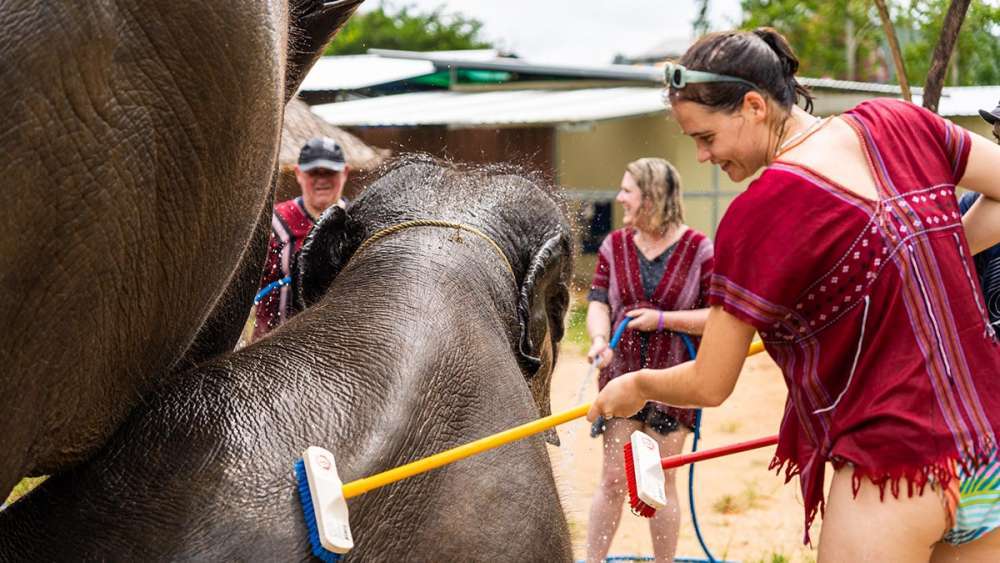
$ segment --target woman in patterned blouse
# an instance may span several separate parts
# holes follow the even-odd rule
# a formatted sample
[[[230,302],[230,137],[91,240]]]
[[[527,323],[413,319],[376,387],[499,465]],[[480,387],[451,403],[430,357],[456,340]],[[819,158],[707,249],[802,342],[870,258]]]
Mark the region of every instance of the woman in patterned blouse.
[[[651,399],[677,406],[715,406],[731,395],[755,330],[784,374],[790,392],[772,468],[800,480],[806,527],[825,508],[819,551],[819,561],[997,560],[1000,548],[1000,466],[997,437],[1000,432],[1000,348],[984,307],[971,255],[1000,241],[1000,148],[918,106],[887,98],[866,101],[841,115],[820,119],[810,115],[811,98],[795,78],[798,62],[784,38],[769,28],[746,32],[723,32],[702,37],[667,73],[672,111],[683,131],[695,140],[700,160],[716,163],[736,182],[764,170],[730,206],[717,231],[715,268],[709,292],[710,311],[697,360],[664,370],[638,370],[609,382],[588,415],[630,416]],[[963,219],[954,196],[957,183],[984,194]],[[828,465],[833,471],[831,488],[824,499],[824,473]]]

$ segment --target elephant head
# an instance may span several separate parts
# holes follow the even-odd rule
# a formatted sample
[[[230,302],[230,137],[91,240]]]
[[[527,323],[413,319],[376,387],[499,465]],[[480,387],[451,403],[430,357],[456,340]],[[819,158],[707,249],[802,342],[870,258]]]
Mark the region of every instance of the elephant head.
[[[0,354],[0,498],[25,474],[57,472],[91,455],[156,382],[183,361],[203,359],[232,346],[247,314],[263,260],[270,189],[274,181],[283,107],[323,47],[360,1],[276,0],[125,2],[16,2],[5,4],[0,33],[5,62],[0,69],[0,103],[6,109],[0,145],[0,176],[7,203],[0,215],[0,316],[5,332]]]
[[[567,302],[566,284],[571,270],[570,231],[557,197],[542,182],[507,167],[466,168],[417,157],[392,164],[347,211],[332,209],[320,221],[301,253],[296,281],[300,301],[310,307],[249,346],[199,365],[167,382],[128,418],[98,455],[48,481],[0,514],[0,560],[28,554],[36,559],[107,558],[262,560],[299,559],[308,553],[308,541],[291,467],[308,445],[322,445],[335,453],[338,472],[347,483],[521,424],[548,410],[547,390]],[[360,560],[572,560],[571,543],[546,447],[538,437],[530,437],[348,500],[356,544],[350,557]]]
[[[562,202],[541,179],[510,166],[475,167],[437,161],[425,155],[413,155],[388,164],[366,189],[364,195],[347,210],[332,208],[322,217],[303,247],[296,276],[296,306],[302,309],[322,299],[331,283],[365,242],[396,226],[419,220],[434,220],[473,227],[495,243],[503,258],[496,263],[498,277],[503,275],[502,261],[507,260],[518,288],[510,298],[510,346],[542,416],[550,413],[549,390],[552,370],[564,330],[564,319],[569,303],[568,286],[572,271],[572,238]]]

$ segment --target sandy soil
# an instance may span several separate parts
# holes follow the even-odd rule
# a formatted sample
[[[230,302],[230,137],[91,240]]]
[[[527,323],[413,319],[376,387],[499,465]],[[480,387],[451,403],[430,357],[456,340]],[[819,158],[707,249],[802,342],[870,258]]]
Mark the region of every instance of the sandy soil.
[[[796,479],[787,485],[767,468],[774,446],[699,463],[696,468],[695,495],[699,524],[709,547],[717,559],[772,562],[797,561],[815,561],[815,551],[802,545],[803,513]],[[765,354],[749,359],[732,397],[721,407],[704,411],[700,450],[776,433],[787,393],[779,370]],[[599,478],[601,462],[601,440],[589,438],[589,425],[583,419],[560,426],[561,448],[550,447],[553,468],[557,477],[573,539],[576,558],[583,559],[590,500]],[[568,345],[563,348],[554,376],[552,393],[553,413],[574,406],[588,367],[582,351]],[[645,520],[625,511],[609,555],[652,555],[652,549]],[[684,469],[677,474],[683,517],[677,557],[704,557],[690,521],[687,490],[688,471]],[[590,381],[583,395],[583,401],[590,401],[596,394],[596,381]],[[818,539],[819,523],[812,530],[813,540]],[[685,451],[690,451],[691,440],[689,436]]]

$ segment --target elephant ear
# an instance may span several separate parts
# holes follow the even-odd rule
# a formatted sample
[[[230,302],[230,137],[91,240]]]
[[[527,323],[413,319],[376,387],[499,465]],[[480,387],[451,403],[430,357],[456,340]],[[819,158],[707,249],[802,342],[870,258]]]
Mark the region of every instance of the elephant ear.
[[[295,282],[295,305],[297,309],[302,310],[318,301],[326,292],[333,280],[349,260],[358,246],[358,228],[345,210],[338,206],[332,206],[323,215],[312,230],[304,243],[297,260],[293,275]]]
[[[569,302],[569,293],[565,277],[565,261],[570,259],[570,245],[568,237],[560,232],[545,241],[532,257],[520,291],[518,306],[518,317],[520,328],[518,361],[527,378],[531,378],[537,373],[542,363],[541,355],[547,335],[553,344],[561,340],[564,331],[563,322]]]

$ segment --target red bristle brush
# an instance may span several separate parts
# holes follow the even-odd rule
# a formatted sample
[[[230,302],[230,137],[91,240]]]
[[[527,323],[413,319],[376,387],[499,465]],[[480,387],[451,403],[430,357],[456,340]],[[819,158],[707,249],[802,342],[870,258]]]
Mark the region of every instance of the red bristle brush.
[[[629,443],[624,446],[625,469],[629,492],[629,501],[633,513],[650,519],[657,509],[664,507],[666,502],[663,469],[674,468],[701,460],[727,455],[776,443],[777,437],[764,438],[696,453],[682,454],[660,460],[658,443],[640,431],[636,431],[632,435]],[[750,346],[747,353],[748,357],[764,351],[763,343],[756,339]],[[692,359],[695,355],[691,343],[687,342]]]
[[[629,495],[629,502],[633,513],[642,517],[651,518],[657,510],[666,506],[663,470],[679,467],[700,461],[765,447],[776,444],[778,440],[778,435],[765,437],[702,451],[676,455],[660,459],[658,446],[655,440],[640,431],[632,433],[631,441],[624,446],[625,466]]]

